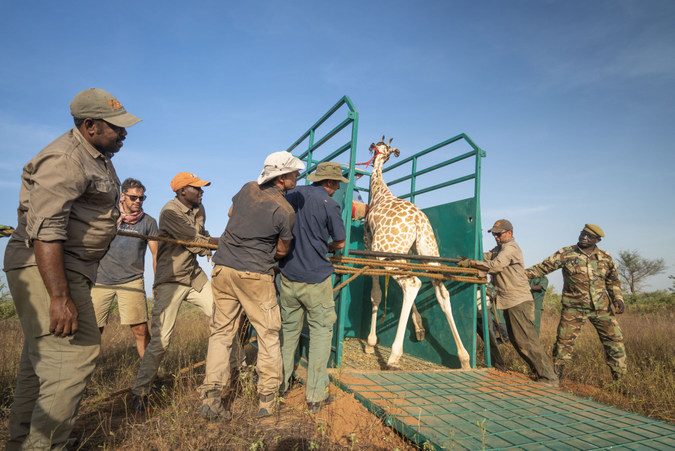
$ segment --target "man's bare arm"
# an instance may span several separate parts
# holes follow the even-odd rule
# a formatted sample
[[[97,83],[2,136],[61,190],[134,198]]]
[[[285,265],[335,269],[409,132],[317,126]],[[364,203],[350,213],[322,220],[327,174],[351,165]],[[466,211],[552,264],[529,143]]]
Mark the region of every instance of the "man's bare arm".
[[[278,239],[275,256],[274,257],[275,260],[279,260],[286,256],[290,250],[291,240],[286,240]]]
[[[330,252],[334,252],[343,248],[344,248],[346,240],[337,240],[339,241],[334,241],[329,243],[328,246],[328,251]]]
[[[152,254],[153,264],[153,273],[156,274],[157,257],[158,247],[158,242],[156,241],[151,241],[151,240],[147,242],[149,247]]]
[[[33,245],[38,268],[50,298],[50,307],[49,311],[50,321],[49,332],[58,337],[63,337],[74,335],[78,329],[78,311],[72,300],[67,281],[63,257],[63,245],[61,241],[47,242],[34,240]]]

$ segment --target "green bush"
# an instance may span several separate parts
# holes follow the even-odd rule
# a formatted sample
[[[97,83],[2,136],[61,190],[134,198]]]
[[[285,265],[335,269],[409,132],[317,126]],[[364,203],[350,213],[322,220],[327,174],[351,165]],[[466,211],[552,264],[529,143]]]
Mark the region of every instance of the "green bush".
[[[655,313],[663,310],[675,308],[675,293],[671,293],[665,290],[658,290],[658,291],[636,294],[629,294],[624,297],[626,305],[631,311],[639,313]]]
[[[10,318],[16,315],[16,312],[12,297],[5,284],[0,281],[0,320]]]

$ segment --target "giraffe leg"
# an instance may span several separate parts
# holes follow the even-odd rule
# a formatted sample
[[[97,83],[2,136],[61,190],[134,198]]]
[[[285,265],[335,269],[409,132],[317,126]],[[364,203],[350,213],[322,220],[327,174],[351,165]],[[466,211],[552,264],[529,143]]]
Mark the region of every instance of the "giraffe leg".
[[[415,327],[416,338],[418,342],[423,341],[425,337],[425,330],[423,325],[421,316],[414,302],[413,301],[412,308],[412,320]]]
[[[415,298],[421,286],[421,281],[416,277],[394,277],[399,284],[403,292],[403,301],[395,339],[393,344],[391,353],[387,365],[388,369],[400,369],[399,361],[403,351],[402,347],[408,320],[414,303]]]
[[[449,293],[442,282],[438,280],[431,280],[434,287],[436,296],[442,310],[446,317],[456,344],[458,355],[462,369],[467,370],[471,368],[470,365],[469,355],[464,346],[458,333],[453,317],[450,301],[450,297]]]
[[[371,299],[371,326],[367,341],[365,348],[365,352],[368,354],[374,354],[374,347],[377,343],[376,327],[378,308],[382,298],[382,295],[378,276],[372,276]]]

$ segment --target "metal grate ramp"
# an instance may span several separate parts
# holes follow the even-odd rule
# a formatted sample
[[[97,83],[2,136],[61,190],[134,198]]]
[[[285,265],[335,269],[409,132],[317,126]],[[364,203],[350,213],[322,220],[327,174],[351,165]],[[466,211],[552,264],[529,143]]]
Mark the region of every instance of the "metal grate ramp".
[[[332,379],[344,389],[351,392],[372,412],[385,418],[386,423],[426,449],[431,445],[436,449],[467,449],[586,450],[611,448],[616,449],[675,449],[675,426],[670,424],[559,391],[521,378],[487,370],[469,371],[373,372],[344,372]]]

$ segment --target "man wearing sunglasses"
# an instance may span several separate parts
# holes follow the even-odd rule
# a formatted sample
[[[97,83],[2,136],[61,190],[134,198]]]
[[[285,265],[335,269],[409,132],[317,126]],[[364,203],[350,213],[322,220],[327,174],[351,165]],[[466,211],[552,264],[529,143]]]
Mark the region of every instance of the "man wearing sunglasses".
[[[614,380],[618,381],[626,372],[626,356],[622,333],[614,314],[624,313],[624,305],[617,267],[609,253],[598,248],[597,245],[605,234],[598,225],[586,224],[580,233],[577,245],[564,247],[540,263],[529,268],[525,273],[531,278],[542,276],[559,269],[563,271],[562,311],[553,352],[553,358],[556,372],[562,380],[565,365],[572,359],[574,342],[581,332],[582,327],[588,318],[595,328],[602,343],[605,351],[606,362],[610,369]]]
[[[119,101],[105,90],[93,88],[78,93],[69,106],[76,126],[52,142],[23,167],[18,212],[18,224],[5,250],[4,269],[24,334],[24,343],[9,423],[9,438],[6,449],[61,449],[67,445],[81,399],[100,352],[100,334],[91,300],[90,292],[97,275],[98,264],[114,237],[119,216],[120,183],[110,159],[122,146],[127,134],[126,128],[138,123],[140,119],[128,113]]]
[[[91,294],[98,325],[101,333],[108,322],[110,310],[114,299],[117,298],[121,325],[129,325],[136,341],[137,352],[141,358],[150,341],[150,336],[147,325],[148,318],[144,278],[146,248],[150,248],[153,258],[153,272],[156,268],[157,241],[117,235],[111,243],[108,251],[99,264],[96,282]],[[121,215],[118,221],[118,230],[156,237],[158,233],[157,221],[143,211],[143,203],[146,198],[145,187],[139,180],[128,178],[122,184],[122,193],[119,205]]]
[[[496,304],[498,308],[502,309],[510,341],[518,353],[537,376],[541,383],[554,387],[558,387],[559,383],[551,362],[544,351],[534,326],[534,302],[525,272],[523,255],[520,248],[513,237],[513,227],[510,221],[503,219],[499,219],[488,232],[494,236],[497,246],[484,254],[483,261],[461,260],[457,265],[465,267],[471,266],[488,271],[496,292]]]

